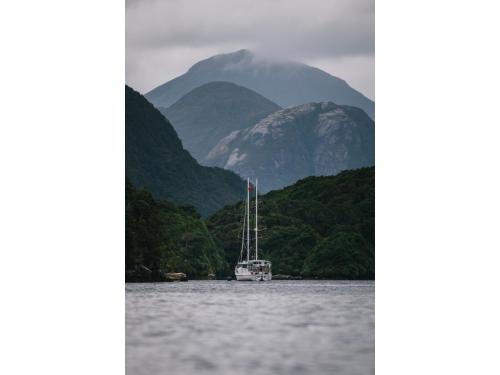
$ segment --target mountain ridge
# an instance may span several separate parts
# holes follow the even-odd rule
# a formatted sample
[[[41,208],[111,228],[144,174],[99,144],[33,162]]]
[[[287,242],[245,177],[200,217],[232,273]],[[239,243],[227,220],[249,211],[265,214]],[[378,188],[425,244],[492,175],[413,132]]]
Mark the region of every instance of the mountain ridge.
[[[361,110],[355,107],[338,105],[332,102],[302,104],[296,107],[282,109],[268,116],[255,125],[242,130],[234,131],[220,141],[208,154],[206,165],[217,166],[234,171],[243,177],[259,178],[263,192],[287,186],[302,178],[313,175],[334,175],[344,170],[353,169],[374,165],[374,122]]]
[[[245,186],[241,178],[232,172],[218,168],[205,167],[198,164],[194,158],[185,150],[175,130],[167,119],[150,103],[139,93],[125,85],[125,128],[126,175],[134,186],[139,189],[144,188],[152,193],[155,199],[162,198],[177,204],[191,204],[204,216],[241,199]]]
[[[146,98],[157,107],[169,107],[181,97],[198,86],[211,81],[229,81],[253,90],[284,108],[298,105],[309,102],[333,101],[339,104],[356,106],[364,110],[370,117],[374,118],[374,102],[348,85],[346,81],[317,68],[301,63],[293,61],[281,61],[261,58],[248,50],[241,50],[231,53],[219,54],[197,62],[185,73],[158,86],[145,94]]]
[[[168,108],[159,108],[160,112],[166,116],[174,127],[183,143],[184,147],[202,164],[209,151],[213,148],[218,141],[232,131],[245,128],[258,122],[263,118],[281,108],[276,104],[252,90],[235,84],[231,82],[219,81],[213,81],[199,86],[186,94]]]

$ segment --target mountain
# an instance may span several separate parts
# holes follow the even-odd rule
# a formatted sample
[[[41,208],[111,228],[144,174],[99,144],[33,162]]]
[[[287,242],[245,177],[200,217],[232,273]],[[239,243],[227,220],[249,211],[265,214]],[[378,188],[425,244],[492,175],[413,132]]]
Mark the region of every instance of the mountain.
[[[310,103],[278,111],[265,118],[255,125],[243,130],[235,131],[223,139],[211,150],[206,159],[208,165],[217,166],[234,171],[240,175],[254,179],[258,177],[263,192],[284,187],[293,183],[302,178],[313,175],[334,175],[344,170],[374,165],[374,122],[361,110],[354,107],[337,105],[331,102]]]
[[[369,116],[374,117],[374,102],[348,85],[345,81],[316,68],[298,62],[263,59],[247,50],[242,50],[232,53],[217,55],[201,61],[192,66],[186,73],[157,87],[145,95],[147,99],[157,107],[167,107],[171,105],[184,95],[203,84],[213,81],[229,81],[253,90],[283,107],[290,107],[309,102],[332,101],[338,104],[355,106],[364,110]]]
[[[262,259],[267,259],[273,262],[273,274],[284,274],[314,278],[353,279],[374,279],[375,275],[374,261],[375,255],[375,167],[346,171],[335,176],[309,177],[281,190],[276,190],[259,197],[259,228],[263,228],[259,242],[259,253]],[[244,213],[244,201],[232,206],[228,206],[206,219],[207,227],[218,245],[224,249],[226,262],[233,266],[237,260],[241,249],[241,220]]]
[[[263,118],[282,108],[274,103],[253,91],[229,82],[210,82],[192,90],[167,109],[161,108],[159,109],[171,122],[183,143],[184,147],[202,164],[209,151],[216,145],[219,140],[233,131],[243,129],[256,123]]]
[[[201,167],[187,151],[183,149],[182,144],[170,122],[150,103],[138,93],[126,85],[125,92],[125,123],[126,175],[134,186],[138,188],[144,188],[152,193],[154,198],[162,198],[180,204],[191,204],[203,215],[207,215],[226,205],[240,200],[245,190],[245,186],[240,177],[233,173],[219,168]]]
[[[215,245],[214,241],[203,222],[192,206],[178,206],[163,200],[155,200],[149,192],[136,189],[127,179],[125,195],[126,202],[125,251],[126,281],[160,281],[164,272],[182,272],[187,274],[189,278],[206,278],[210,274],[219,274],[227,269],[222,248]],[[148,269],[152,272],[143,272]]]

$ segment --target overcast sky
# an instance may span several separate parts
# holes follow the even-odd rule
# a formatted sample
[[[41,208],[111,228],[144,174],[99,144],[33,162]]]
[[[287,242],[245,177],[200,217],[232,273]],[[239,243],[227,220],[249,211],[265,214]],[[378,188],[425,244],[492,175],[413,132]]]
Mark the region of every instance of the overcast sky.
[[[374,0],[126,0],[126,83],[143,93],[185,72],[197,61],[217,54],[232,52],[243,48],[251,50],[260,55],[290,59],[310,64],[347,81],[350,85],[374,100]]]

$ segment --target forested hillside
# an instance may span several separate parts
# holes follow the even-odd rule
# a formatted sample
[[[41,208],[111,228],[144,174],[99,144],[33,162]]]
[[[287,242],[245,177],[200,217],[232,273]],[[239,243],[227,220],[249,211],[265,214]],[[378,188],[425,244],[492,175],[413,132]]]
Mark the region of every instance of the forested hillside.
[[[173,127],[161,113],[139,93],[126,86],[125,91],[125,122],[126,175],[136,187],[145,189],[152,193],[155,198],[161,198],[179,204],[192,204],[203,216],[212,213],[228,204],[237,202],[241,199],[244,192],[244,182],[239,176],[232,172],[217,168],[203,167],[185,150]]]
[[[127,179],[126,184],[126,246],[125,250],[126,266],[126,277],[127,281],[136,280],[147,281],[161,280],[164,273],[169,272],[182,272],[187,274],[189,278],[206,278],[210,274],[216,274],[220,275],[227,270],[222,249],[215,244],[203,221],[193,206],[178,206],[163,200],[155,200],[149,192],[135,189]]]
[[[259,250],[260,257],[273,261],[273,274],[284,274],[316,278],[351,279],[374,279],[375,274],[374,263],[375,250],[374,246],[375,202],[374,198],[375,182],[375,167],[346,171],[334,176],[306,178],[289,187],[271,192],[259,198],[259,225],[262,229]],[[241,244],[241,220],[245,206],[241,203],[222,209],[207,219],[207,227],[217,242],[224,250],[227,263],[233,265],[238,260]]]

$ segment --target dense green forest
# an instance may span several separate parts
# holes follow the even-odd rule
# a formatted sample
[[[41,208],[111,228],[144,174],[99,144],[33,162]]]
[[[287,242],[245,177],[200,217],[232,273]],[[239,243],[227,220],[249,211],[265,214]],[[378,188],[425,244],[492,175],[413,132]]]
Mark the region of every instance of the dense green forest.
[[[262,230],[259,249],[261,257],[273,261],[273,273],[312,278],[345,279],[374,279],[374,179],[375,171],[372,167],[342,172],[335,176],[306,178],[289,187],[271,192],[259,197],[260,226]],[[241,221],[244,210],[244,202],[224,208],[204,221],[192,206],[179,206],[163,200],[155,200],[148,191],[135,189],[128,180],[126,186],[126,268],[129,281],[141,273],[142,265],[153,271],[152,279],[159,280],[164,272],[184,272],[191,278],[205,278],[212,273],[221,278],[232,274],[232,269],[239,256],[241,242]]]
[[[375,168],[371,167],[343,172],[335,176],[308,177],[284,189],[269,192],[259,198],[260,225],[262,229],[259,249],[261,257],[273,261],[273,273],[318,278],[345,279],[374,279],[375,274],[374,263],[375,248],[374,219],[375,206],[374,195]],[[241,243],[241,220],[244,210],[244,202],[226,207],[207,219],[207,227],[217,242],[224,250],[227,264],[233,265],[238,259]]]
[[[152,193],[154,197],[164,199],[179,204],[192,204],[203,216],[213,213],[226,205],[235,203],[242,199],[245,184],[239,176],[232,172],[219,168],[201,166],[184,148],[174,129],[168,120],[139,93],[127,86],[125,86],[125,129],[126,175],[136,187],[145,189]]]
[[[215,244],[203,221],[193,206],[178,206],[163,200],[155,200],[149,192],[136,189],[126,180],[126,247],[125,251],[126,265],[126,281],[161,281],[165,272],[184,272],[191,278],[206,278],[210,273],[222,277],[227,268],[222,249]]]

